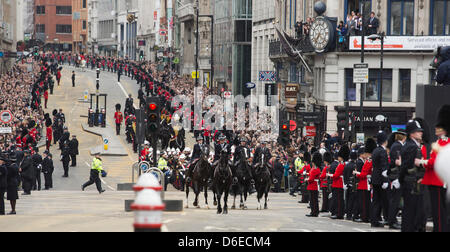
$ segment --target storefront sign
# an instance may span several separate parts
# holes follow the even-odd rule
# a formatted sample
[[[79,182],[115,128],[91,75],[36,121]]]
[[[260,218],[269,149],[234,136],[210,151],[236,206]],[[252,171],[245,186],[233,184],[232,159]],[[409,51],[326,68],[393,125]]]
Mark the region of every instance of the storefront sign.
[[[440,46],[446,46],[450,44],[450,36],[386,36],[384,42],[384,50],[389,51],[432,51]],[[381,41],[379,40],[374,41],[370,40],[366,37],[364,46],[365,50],[381,50]],[[361,36],[351,36],[350,39],[350,50],[361,50]]]
[[[316,127],[314,126],[307,126],[305,127],[306,131],[306,136],[309,137],[315,137],[316,135]]]
[[[299,91],[299,85],[297,84],[287,84],[285,88],[285,98],[297,98],[298,93]]]
[[[266,84],[265,87],[266,102],[266,106],[272,106],[272,95],[276,95],[275,84]]]
[[[320,112],[298,112],[297,115],[297,120],[302,122],[305,123],[318,123],[322,122],[323,118],[322,117],[322,113]]]

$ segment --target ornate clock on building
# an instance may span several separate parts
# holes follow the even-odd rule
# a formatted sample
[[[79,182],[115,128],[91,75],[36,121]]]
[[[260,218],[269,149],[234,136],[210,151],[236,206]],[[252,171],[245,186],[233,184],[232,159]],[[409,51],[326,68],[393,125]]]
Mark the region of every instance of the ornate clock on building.
[[[329,49],[332,44],[334,40],[334,31],[332,23],[325,17],[319,15],[312,24],[310,30],[309,36],[311,44],[314,48],[317,53],[321,53],[325,52]]]

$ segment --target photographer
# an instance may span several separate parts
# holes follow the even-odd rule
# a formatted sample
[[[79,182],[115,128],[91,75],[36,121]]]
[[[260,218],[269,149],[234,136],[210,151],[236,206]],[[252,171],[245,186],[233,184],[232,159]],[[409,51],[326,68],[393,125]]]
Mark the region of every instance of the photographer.
[[[450,85],[450,47],[441,47],[443,48],[438,48],[438,52],[437,55],[433,61],[438,70],[437,72],[436,79],[437,83],[443,85]]]

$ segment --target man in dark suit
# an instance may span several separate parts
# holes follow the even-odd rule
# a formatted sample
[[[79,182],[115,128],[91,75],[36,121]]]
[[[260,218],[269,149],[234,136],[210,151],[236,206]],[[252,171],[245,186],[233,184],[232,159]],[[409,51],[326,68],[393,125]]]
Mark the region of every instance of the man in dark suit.
[[[79,153],[78,147],[79,143],[74,134],[72,137],[72,138],[69,143],[70,154],[71,160],[72,162],[71,167],[76,167],[77,165],[76,160],[76,156],[80,154]]]
[[[372,175],[373,197],[372,204],[371,227],[382,227],[385,225],[381,221],[381,209],[387,209],[387,198],[386,189],[388,188],[387,173],[389,163],[387,151],[387,136],[385,132],[381,131],[377,135],[377,141],[378,147],[373,151],[372,156],[373,166]],[[387,218],[387,214],[384,214],[385,218]]]
[[[421,162],[422,156],[421,147],[421,143],[424,131],[420,124],[414,120],[407,122],[406,131],[408,137],[404,145],[401,150],[401,162],[399,180],[401,186],[403,199],[404,199],[404,206],[402,211],[401,232],[412,232],[423,231],[423,227],[420,220],[424,217],[425,214],[423,202],[423,189],[419,186],[425,172],[425,170]]]
[[[369,17],[367,28],[368,33],[367,35],[377,34],[378,29],[379,25],[379,20],[375,17],[375,13],[373,12],[371,12],[370,19]]]
[[[34,173],[33,162],[30,155],[30,151],[25,149],[24,154],[24,158],[21,164],[20,168],[21,176],[23,180],[22,185],[24,192],[22,195],[31,195],[32,184],[34,177]]]
[[[41,189],[41,176],[42,162],[42,158],[40,154],[39,155],[39,150],[36,146],[34,149],[34,153],[31,158],[32,158],[34,170],[35,179],[33,181],[33,190],[37,190],[40,191]]]
[[[44,158],[42,164],[42,172],[44,173],[45,185],[45,189],[43,190],[48,190],[52,188],[53,188],[52,178],[53,170],[54,172],[54,167],[52,159],[52,154],[51,154],[46,151],[45,153],[44,151]]]
[[[1,155],[3,156],[0,156],[0,215],[5,215],[5,211],[4,196],[7,189],[7,179],[8,171],[6,163],[8,161],[6,157],[6,156]]]

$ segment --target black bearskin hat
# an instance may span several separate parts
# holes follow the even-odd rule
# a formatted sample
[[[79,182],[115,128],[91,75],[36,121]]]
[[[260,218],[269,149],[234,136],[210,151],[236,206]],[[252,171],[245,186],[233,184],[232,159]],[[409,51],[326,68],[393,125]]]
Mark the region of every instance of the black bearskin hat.
[[[54,109],[52,113],[53,116],[56,116],[58,113],[57,109]]]
[[[347,145],[343,145],[340,149],[338,153],[338,157],[341,157],[344,161],[348,161],[350,153],[350,149],[349,148]]]
[[[305,162],[309,164],[311,163],[311,154],[309,152],[305,152],[304,155],[303,159],[304,161]]]
[[[350,154],[350,159],[352,160],[356,160],[358,158],[358,154],[357,150],[352,150]]]
[[[329,163],[327,164],[331,164],[333,162],[333,158],[331,153],[329,152],[325,152],[323,155],[323,161]]]
[[[319,152],[315,152],[313,155],[312,159],[312,163],[316,165],[315,166],[320,168],[322,164],[322,156]]]
[[[364,150],[365,148],[365,153],[369,153],[372,154],[372,153],[377,147],[377,145],[374,139],[372,138],[368,138],[365,143]]]
[[[317,153],[317,148],[316,147],[312,147],[311,150],[311,154],[315,155],[314,154],[316,151]]]
[[[50,118],[46,118],[45,121],[45,125],[46,127],[50,127],[52,124],[52,120]]]
[[[428,144],[431,143],[431,137],[432,139],[430,128],[428,124],[424,119],[420,118],[416,118],[412,120],[414,120],[418,122],[423,130],[423,133],[422,140],[424,144]]]
[[[450,105],[444,105],[440,110],[438,116],[438,122],[436,126],[437,127],[442,128],[447,132],[447,136],[449,136],[450,134]]]
[[[35,127],[36,126],[36,122],[33,120],[31,120],[28,124],[28,128],[31,129]]]
[[[116,110],[119,110],[120,112],[121,108],[121,104],[116,104],[116,107],[115,105]]]
[[[50,117],[49,113],[45,113],[47,114],[44,114],[44,119],[50,118]]]

